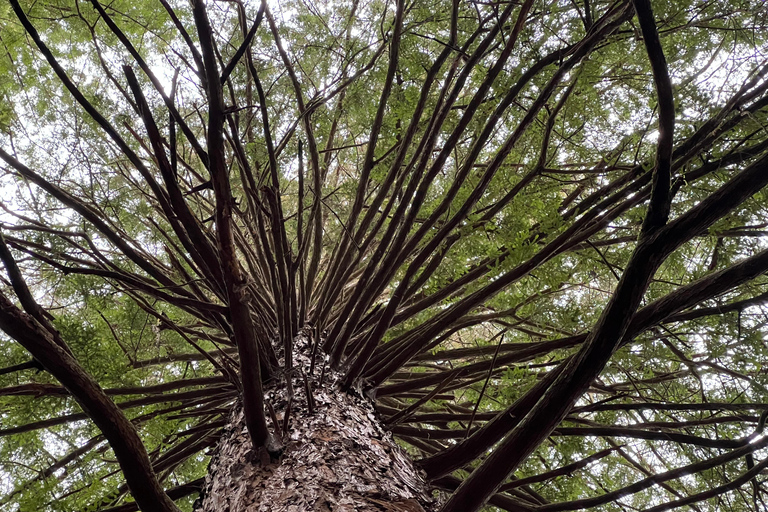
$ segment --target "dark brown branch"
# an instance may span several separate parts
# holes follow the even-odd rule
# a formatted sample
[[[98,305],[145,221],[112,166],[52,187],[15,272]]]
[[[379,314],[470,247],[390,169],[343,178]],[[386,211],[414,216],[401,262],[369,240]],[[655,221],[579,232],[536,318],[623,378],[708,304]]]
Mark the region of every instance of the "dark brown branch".
[[[163,491],[152,469],[146,450],[133,425],[116,405],[107,396],[92,377],[86,373],[76,360],[53,340],[51,334],[32,318],[15,307],[4,295],[0,295],[0,328],[17,341],[35,357],[77,400],[83,409],[99,428],[108,440],[117,458],[134,498],[143,512],[175,512],[179,510]]]
[[[664,512],[676,508],[706,500],[738,488],[752,480],[762,473],[768,466],[768,457],[761,462],[750,469],[733,480],[727,483],[696,494],[647,509],[647,512]]]
[[[147,131],[153,151],[164,180],[169,198],[168,206],[170,207],[165,216],[170,223],[181,242],[199,267],[205,270],[208,277],[215,283],[221,283],[220,264],[208,236],[204,231],[200,221],[192,214],[185,200],[172,167],[166,156],[162,138],[135,75],[129,66],[124,66],[123,69]]]
[[[395,313],[404,298],[404,293],[419,268],[436,248],[440,241],[448,235],[469,212],[471,208],[479,199],[498,168],[537,112],[536,107],[532,107],[528,113],[495,156],[493,165],[488,168],[470,196],[442,227],[411,264],[406,274],[392,294],[383,315],[367,338],[362,352],[358,354],[346,376],[346,384],[350,385],[361,374],[390,324]],[[430,179],[449,155],[445,149],[440,153],[444,160],[433,163],[431,171],[421,183],[402,226],[388,251],[389,255],[381,264],[380,272],[374,278],[364,299],[357,304],[352,319],[348,321],[348,331],[356,326],[357,321],[385,282],[389,280],[398,266],[397,255],[410,252],[408,246],[400,252],[426,194]],[[445,212],[458,192],[484,142],[490,135],[494,121],[499,115],[500,105],[490,121],[486,123],[483,134],[473,146],[472,152],[440,204],[410,240],[421,240],[425,234]],[[528,1],[521,6],[514,29],[501,54],[488,73],[472,101],[474,108],[479,106],[514,49],[532,3]],[[461,123],[469,123],[473,116],[474,109],[467,109]],[[457,138],[466,126],[461,125],[450,135]],[[343,331],[336,350],[345,343]],[[379,262],[374,255],[371,267],[378,266]],[[392,223],[391,231],[398,227],[398,223]],[[548,98],[546,91],[540,97]],[[446,147],[452,147],[448,141]]]
[[[211,29],[203,0],[194,0],[193,12],[200,40],[207,79],[209,100],[207,141],[209,154],[209,168],[216,198],[216,219],[218,247],[221,260],[235,340],[240,358],[240,377],[242,382],[244,410],[247,428],[255,450],[265,446],[270,453],[277,453],[280,449],[274,436],[269,432],[266,421],[262,388],[258,337],[246,296],[246,283],[235,251],[232,227],[233,201],[223,143],[224,104]]]
[[[235,67],[248,49],[262,20],[266,6],[266,2],[262,1],[253,24],[251,28],[245,36],[243,41],[234,55],[223,71],[220,80],[222,85],[226,82]],[[263,104],[262,104],[262,109],[267,107]]]
[[[659,104],[659,134],[651,197],[647,214],[644,221],[643,228],[644,234],[666,224],[669,215],[672,196],[670,194],[671,168],[675,119],[674,104],[672,85],[662,47],[659,38],[651,6],[650,0],[632,0],[640,23],[644,43],[651,63]]]
[[[578,355],[568,362],[564,370],[531,411],[462,485],[445,506],[444,511],[462,510],[475,511],[500,486],[505,477],[525,459],[562,420],[575,401],[586,389],[603,368],[621,342],[652,276],[669,254],[685,242],[706,228],[768,183],[768,155],[765,155],[679,218],[641,240],[633,253],[616,290]]]
[[[5,375],[19,371],[30,369],[35,369],[39,371],[45,370],[44,369],[41,364],[35,360],[30,361],[10,366],[0,369],[0,375]]]
[[[718,456],[674,469],[666,472],[657,474],[636,482],[635,483],[593,498],[589,498],[547,505],[538,510],[542,512],[557,512],[571,510],[578,510],[596,507],[616,500],[624,496],[636,493],[653,486],[688,475],[695,474],[727,463],[738,459],[756,451],[768,445],[768,436]]]
[[[198,493],[202,487],[205,479],[204,478],[201,478],[167,489],[166,494],[173,500],[178,500],[195,493]],[[98,512],[132,512],[139,510],[136,503],[130,503],[122,505],[98,510]]]
[[[590,464],[609,455],[614,451],[620,448],[620,446],[605,449],[570,464],[561,467],[557,469],[532,476],[515,480],[503,485],[500,489],[501,492],[532,483],[544,482],[561,476],[572,475],[574,472],[584,468]]]
[[[153,415],[165,414],[176,410],[199,405],[200,401],[194,399],[202,399],[202,402],[209,402],[217,400],[231,401],[235,396],[235,389],[216,388],[187,391],[162,395],[150,396],[128,401],[117,403],[117,407],[122,410],[160,403],[181,402],[181,406],[174,406],[162,411],[156,411]],[[90,418],[87,413],[74,413],[29,423],[19,426],[0,429],[0,437],[22,433]],[[193,415],[198,416],[202,411],[195,411]]]
[[[188,125],[185,119],[177,110],[172,99],[165,93],[163,88],[159,81],[141,56],[127,37],[107,13],[97,0],[91,0],[92,4],[102,17],[110,29],[121,42],[133,57],[150,80],[155,88],[162,98],[166,106],[173,116],[174,120],[182,129],[182,131],[189,142],[195,150],[198,156],[205,166],[208,167],[208,156],[200,144],[195,135]],[[170,7],[165,2],[165,0],[161,0],[176,23],[178,20]],[[193,50],[193,55],[199,64],[203,61],[198,61],[199,55],[194,49],[194,45],[189,45]],[[177,27],[182,35],[186,35],[186,32],[179,22]],[[205,76],[201,68],[200,73],[201,78]]]

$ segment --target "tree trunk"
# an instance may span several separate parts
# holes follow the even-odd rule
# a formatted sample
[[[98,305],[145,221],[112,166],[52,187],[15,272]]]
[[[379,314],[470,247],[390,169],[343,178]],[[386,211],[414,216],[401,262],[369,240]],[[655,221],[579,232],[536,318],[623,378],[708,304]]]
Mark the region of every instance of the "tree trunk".
[[[303,512],[307,511],[336,512],[419,512],[434,508],[426,482],[403,449],[396,445],[390,433],[384,430],[369,400],[341,390],[339,375],[328,369],[315,368],[315,377],[304,379],[309,372],[308,342],[300,340],[294,369],[290,378],[282,377],[280,382],[266,387],[266,402],[275,408],[275,415],[270,414],[270,429],[281,434],[288,410],[288,435],[281,435],[285,448],[279,460],[271,460],[265,450],[254,451],[246,429],[242,405],[239,401],[234,407],[209,467],[208,475],[195,508],[196,512]],[[313,395],[308,405],[307,395]]]

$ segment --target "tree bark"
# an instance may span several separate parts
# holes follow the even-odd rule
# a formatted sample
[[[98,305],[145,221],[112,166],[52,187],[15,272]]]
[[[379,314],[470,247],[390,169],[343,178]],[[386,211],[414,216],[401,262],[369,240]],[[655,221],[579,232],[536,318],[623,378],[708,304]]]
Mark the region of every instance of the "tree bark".
[[[281,434],[286,448],[278,460],[271,459],[264,449],[254,450],[246,430],[242,406],[239,402],[233,408],[223,435],[210,464],[207,478],[195,507],[195,512],[303,512],[307,511],[340,512],[423,512],[434,508],[424,476],[414,466],[410,458],[384,429],[369,400],[341,390],[339,373],[315,367],[316,376],[309,376],[309,344],[301,340],[295,348],[297,366],[287,383],[284,377],[266,388],[266,402],[274,408],[275,414],[270,414],[270,429]]]

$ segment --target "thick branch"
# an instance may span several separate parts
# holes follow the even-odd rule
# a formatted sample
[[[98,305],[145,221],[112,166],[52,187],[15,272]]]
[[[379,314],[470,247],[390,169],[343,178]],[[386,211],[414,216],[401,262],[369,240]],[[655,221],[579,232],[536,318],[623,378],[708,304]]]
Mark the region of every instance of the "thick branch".
[[[670,190],[672,152],[673,152],[673,137],[675,120],[674,103],[671,81],[663,51],[659,38],[651,6],[650,0],[633,0],[635,8],[640,24],[646,49],[651,63],[659,104],[659,133],[651,199],[643,226],[643,231],[647,232],[664,225],[667,221],[669,215],[671,199]]]
[[[83,409],[105,435],[116,456],[136,502],[143,512],[178,512],[178,508],[164,492],[153,470],[145,448],[134,427],[115,403],[111,401],[91,375],[84,371],[76,359],[54,342],[50,333],[31,317],[14,306],[4,295],[0,294],[0,328],[17,341],[35,357],[76,399]]]

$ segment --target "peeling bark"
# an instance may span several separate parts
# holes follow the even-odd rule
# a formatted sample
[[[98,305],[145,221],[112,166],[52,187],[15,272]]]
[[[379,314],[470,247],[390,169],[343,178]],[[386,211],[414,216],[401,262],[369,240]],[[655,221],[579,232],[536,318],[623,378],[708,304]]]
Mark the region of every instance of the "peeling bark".
[[[255,451],[247,433],[241,404],[237,403],[231,413],[222,438],[210,464],[208,475],[195,508],[195,512],[303,512],[308,511],[337,512],[420,512],[432,510],[434,506],[424,476],[414,466],[410,458],[384,429],[370,401],[341,390],[341,374],[325,369],[322,384],[317,376],[307,378],[308,387],[303,377],[309,369],[309,344],[303,339],[295,347],[296,367],[287,383],[285,376],[266,388],[266,401],[274,407],[276,414],[270,422],[271,430],[280,431],[289,410],[287,435],[282,433],[286,448],[278,460],[271,460],[264,450]],[[314,397],[308,404],[307,389]],[[275,428],[274,417],[280,426]]]

